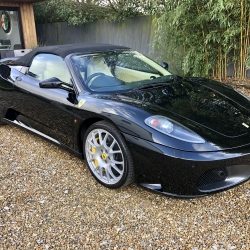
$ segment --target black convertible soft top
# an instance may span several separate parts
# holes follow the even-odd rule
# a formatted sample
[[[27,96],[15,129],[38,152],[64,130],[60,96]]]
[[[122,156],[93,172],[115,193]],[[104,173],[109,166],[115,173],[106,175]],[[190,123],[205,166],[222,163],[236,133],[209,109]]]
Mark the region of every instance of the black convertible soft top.
[[[93,43],[83,43],[79,44],[71,44],[59,45],[40,47],[34,49],[14,62],[13,61],[12,65],[16,65],[29,67],[35,55],[42,53],[54,54],[64,58],[71,53],[82,52],[86,53],[87,52],[95,52],[120,49],[130,49],[130,48],[123,46],[113,45],[109,44]]]

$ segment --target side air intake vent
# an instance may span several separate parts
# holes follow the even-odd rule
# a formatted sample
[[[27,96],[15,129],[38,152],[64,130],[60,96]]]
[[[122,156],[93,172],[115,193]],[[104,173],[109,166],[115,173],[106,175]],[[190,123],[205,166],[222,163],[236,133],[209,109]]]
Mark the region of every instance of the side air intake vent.
[[[228,172],[225,167],[221,167],[221,168],[212,169],[206,172],[198,179],[197,186],[199,188],[209,185],[219,182],[224,181],[228,176]]]

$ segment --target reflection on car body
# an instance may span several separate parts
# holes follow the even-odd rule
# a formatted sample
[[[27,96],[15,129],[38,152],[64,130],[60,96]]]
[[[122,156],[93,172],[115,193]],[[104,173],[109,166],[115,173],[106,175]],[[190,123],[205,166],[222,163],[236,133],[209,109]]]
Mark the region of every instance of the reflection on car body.
[[[198,78],[183,78],[169,73],[166,64],[160,65],[148,58],[126,47],[106,44],[70,44],[37,48],[16,60],[8,61],[0,65],[0,114],[1,122],[19,126],[39,135],[67,149],[80,158],[84,158],[93,176],[103,185],[110,188],[118,188],[129,184],[134,180],[146,188],[165,194],[181,197],[196,197],[206,195],[227,189],[250,179],[250,135],[249,131],[250,121],[250,100],[228,86],[211,80]]]

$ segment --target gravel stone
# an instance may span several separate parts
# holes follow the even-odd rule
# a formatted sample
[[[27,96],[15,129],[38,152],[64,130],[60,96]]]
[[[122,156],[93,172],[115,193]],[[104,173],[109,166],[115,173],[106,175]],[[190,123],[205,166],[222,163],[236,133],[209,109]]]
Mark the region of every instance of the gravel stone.
[[[91,175],[83,161],[73,156],[69,153],[47,141],[21,129],[7,125],[0,127],[0,182],[1,186],[0,199],[0,249],[123,249],[191,249],[195,250],[210,249],[250,249],[250,208],[249,204],[250,194],[250,181],[232,189],[213,195],[197,199],[177,199],[150,192],[134,184],[115,190],[108,189],[99,184]]]

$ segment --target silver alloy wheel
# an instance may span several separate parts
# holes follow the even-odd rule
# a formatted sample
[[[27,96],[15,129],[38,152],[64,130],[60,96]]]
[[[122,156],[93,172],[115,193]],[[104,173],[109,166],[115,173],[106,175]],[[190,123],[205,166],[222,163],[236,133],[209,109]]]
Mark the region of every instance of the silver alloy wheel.
[[[106,184],[114,184],[118,183],[123,176],[124,172],[125,165],[123,153],[121,148],[116,139],[107,131],[103,129],[94,129],[88,134],[85,143],[85,153],[88,164],[91,169],[93,174],[97,177],[98,180]]]

